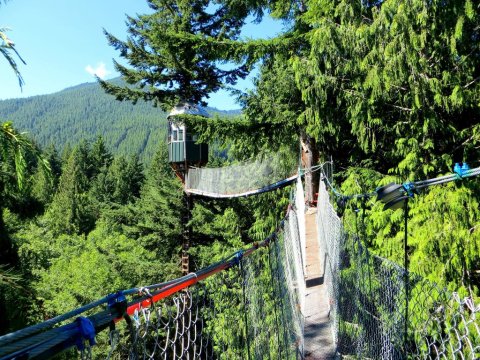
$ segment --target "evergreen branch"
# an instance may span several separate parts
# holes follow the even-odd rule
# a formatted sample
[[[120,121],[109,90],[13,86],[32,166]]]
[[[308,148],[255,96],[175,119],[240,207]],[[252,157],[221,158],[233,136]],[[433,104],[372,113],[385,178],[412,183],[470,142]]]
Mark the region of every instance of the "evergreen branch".
[[[19,84],[20,88],[22,88],[24,84],[24,81],[20,73],[16,62],[13,57],[10,53],[10,51],[14,52],[19,59],[23,64],[27,64],[15,48],[14,42],[7,37],[5,33],[8,29],[6,28],[0,28],[0,39],[2,40],[2,44],[0,46],[0,53],[7,61],[17,77]]]
[[[480,76],[476,78],[471,81],[462,87],[465,89],[468,88],[468,87],[476,82],[480,79]]]
[[[476,229],[480,227],[480,224],[476,225],[469,229],[469,233],[472,234]],[[477,271],[480,272],[480,270]]]
[[[388,106],[401,110],[401,111],[412,112],[414,111],[414,109],[400,106],[392,104],[385,104]]]
[[[22,279],[20,275],[15,274],[12,269],[6,269],[6,265],[0,265],[0,286],[7,286],[13,288],[23,289],[23,287],[19,285],[19,283]]]
[[[51,170],[48,161],[42,157],[40,151],[23,135],[26,133],[18,133],[13,127],[11,122],[6,122],[1,125],[0,132],[0,147],[2,150],[2,156],[4,161],[12,157],[15,165],[15,173],[18,187],[21,191],[24,186],[24,178],[27,166],[27,163],[25,157],[25,153],[28,152],[32,154],[38,161],[40,165],[45,171],[48,177]]]

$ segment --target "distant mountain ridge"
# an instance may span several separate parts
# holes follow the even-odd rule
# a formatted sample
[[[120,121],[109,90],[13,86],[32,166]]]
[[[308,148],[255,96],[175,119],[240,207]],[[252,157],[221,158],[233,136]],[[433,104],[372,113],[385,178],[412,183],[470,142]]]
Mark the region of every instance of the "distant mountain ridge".
[[[19,131],[26,132],[40,145],[44,147],[52,143],[61,151],[66,144],[74,145],[82,139],[93,141],[98,135],[102,135],[108,148],[114,153],[125,154],[139,154],[142,159],[149,159],[156,151],[159,143],[166,140],[166,113],[148,103],[139,101],[136,105],[126,102],[119,102],[112,96],[105,93],[97,82],[80,84],[70,87],[56,93],[25,98],[12,99],[0,101],[0,121],[12,121]],[[223,111],[212,108],[206,108],[209,113],[230,116],[241,114],[240,110]]]

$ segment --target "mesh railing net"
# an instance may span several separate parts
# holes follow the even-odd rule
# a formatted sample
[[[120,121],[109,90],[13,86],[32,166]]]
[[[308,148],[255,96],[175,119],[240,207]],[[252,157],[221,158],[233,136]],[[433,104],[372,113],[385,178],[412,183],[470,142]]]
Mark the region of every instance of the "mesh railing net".
[[[299,285],[298,281],[301,270],[301,264],[296,261],[295,253],[298,242],[298,227],[291,226],[296,222],[296,213],[291,211],[288,218],[283,224],[282,230],[277,235],[277,239],[270,247],[267,254],[249,258],[241,265],[244,276],[246,307],[246,319],[250,351],[250,359],[303,359],[303,337],[304,319],[301,311],[302,291],[303,282]]]
[[[321,180],[320,184],[317,214],[317,221],[321,256],[326,259],[325,283],[327,284],[331,307],[330,316],[338,353],[347,357],[378,359],[476,359],[480,358],[480,306],[475,304],[470,297],[462,299],[457,295],[411,273],[407,275],[405,269],[387,260],[372,254],[362,244],[358,237],[348,235],[344,230],[342,224],[329,200],[329,195],[325,185]]]
[[[56,325],[38,324],[33,327],[43,330],[38,331],[28,328],[0,338],[0,359],[14,359],[35,357],[48,358],[64,350],[68,351],[65,358],[78,358],[74,347],[79,348],[81,359],[285,359],[303,359],[303,333],[304,321],[301,309],[304,290],[303,271],[300,252],[299,216],[292,206],[276,232],[259,245],[242,252],[237,252],[234,257],[201,270],[197,274],[212,273],[205,280],[163,299],[155,297],[159,290],[150,294],[149,287],[138,289],[139,291],[119,313],[124,315],[124,321],[115,320],[110,305],[104,310],[96,306],[89,307],[82,320],[66,317]],[[171,283],[176,286],[185,280],[179,279]],[[195,279],[197,272],[186,278]],[[218,273],[210,272],[218,267]]]
[[[297,262],[294,254],[299,246],[298,224],[295,210],[291,211],[268,248],[261,248],[239,262],[239,266],[217,274],[204,282],[148,308],[142,308],[132,316],[131,325],[126,327],[122,333],[117,330],[112,331],[109,338],[116,339],[112,344],[110,359],[303,359],[303,316],[301,310],[302,291],[298,281],[302,266]]]
[[[222,197],[243,196],[252,192],[254,193],[259,190],[267,190],[283,184],[288,179],[295,175],[296,171],[295,164],[290,163],[280,156],[268,156],[270,157],[258,158],[247,162],[216,168],[190,168],[186,177],[185,192],[200,194],[205,196]]]

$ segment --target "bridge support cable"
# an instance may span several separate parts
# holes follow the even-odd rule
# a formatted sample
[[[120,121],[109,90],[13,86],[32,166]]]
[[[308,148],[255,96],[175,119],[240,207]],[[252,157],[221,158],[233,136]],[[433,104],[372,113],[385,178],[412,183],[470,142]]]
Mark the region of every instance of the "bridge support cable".
[[[332,321],[332,329],[338,353],[346,357],[377,359],[403,359],[408,358],[449,359],[459,358],[472,360],[480,358],[480,304],[475,304],[473,297],[460,298],[458,294],[441,287],[412,273],[407,273],[407,269],[371,253],[364,245],[357,234],[348,234],[330,201],[330,196],[325,183],[332,185],[324,176],[324,180],[320,182],[317,212],[318,233],[321,256],[326,259],[325,279],[330,297],[330,317]],[[429,185],[454,180],[453,176],[448,176],[427,183]],[[464,177],[477,175],[477,170],[465,172]],[[418,186],[426,186],[424,182]]]

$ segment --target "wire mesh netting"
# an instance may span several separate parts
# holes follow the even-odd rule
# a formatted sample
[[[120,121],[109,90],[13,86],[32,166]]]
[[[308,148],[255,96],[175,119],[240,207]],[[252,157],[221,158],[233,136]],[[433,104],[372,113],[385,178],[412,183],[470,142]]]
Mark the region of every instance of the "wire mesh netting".
[[[342,224],[329,200],[329,195],[323,182],[320,183],[317,219],[320,250],[326,261],[325,281],[330,297],[334,336],[339,354],[346,357],[378,359],[480,359],[480,306],[475,304],[470,297],[461,299],[458,295],[406,271],[395,263],[372,254],[362,244],[358,236],[348,235],[344,230]]]
[[[297,233],[299,234],[299,239],[291,242],[295,244],[299,244],[299,247],[295,248],[300,258],[299,263],[300,261],[303,265],[302,279],[305,278],[307,262],[306,261],[306,231],[305,214],[306,210],[305,201],[305,196],[303,188],[302,181],[301,177],[298,177],[296,185],[295,206],[298,226],[299,230]]]
[[[251,192],[255,193],[261,189],[266,191],[282,185],[291,182],[296,172],[296,165],[280,156],[271,155],[266,157],[259,157],[243,163],[231,164],[227,166],[216,168],[190,168],[186,178],[185,191],[190,193],[199,194],[204,196],[221,197],[243,196],[247,195]]]
[[[294,254],[296,245],[292,241],[298,241],[298,235],[291,233],[291,222],[296,212],[291,211],[288,218],[283,224],[282,230],[276,234],[277,240],[269,247],[267,255],[248,258],[242,266],[244,276],[246,307],[246,319],[249,343],[248,347],[252,350],[247,358],[258,359],[303,359],[303,337],[304,319],[301,311],[302,289],[303,283],[298,284],[298,277],[301,270],[301,263],[297,263]],[[297,227],[294,232],[299,232]]]
[[[107,358],[114,359],[303,359],[303,316],[301,310],[302,290],[303,283],[297,283],[303,266],[295,261],[294,252],[300,247],[294,243],[299,241],[296,213],[291,211],[268,248],[260,249],[251,255],[240,260],[239,266],[220,273],[206,280],[204,284],[192,287],[185,291],[152,306],[137,310],[123,331],[116,330],[110,331],[111,351]]]
[[[153,303],[148,307],[143,307],[136,312],[122,329],[111,330],[109,334],[110,350],[106,359],[187,359],[212,358],[213,351],[210,339],[205,335],[205,324],[209,320],[208,303],[209,299],[206,295],[205,287],[199,286],[182,292],[177,295],[159,303]]]
[[[327,287],[330,306],[330,318],[333,323],[332,325],[334,341],[338,343],[338,331],[334,330],[338,328],[338,304],[337,300],[339,295],[339,291],[338,287],[340,282],[339,278],[340,274],[340,251],[345,241],[346,234],[344,231],[341,221],[329,200],[329,196],[325,184],[321,181],[320,183],[317,204],[317,231],[319,239],[320,259],[324,259],[324,283]]]

